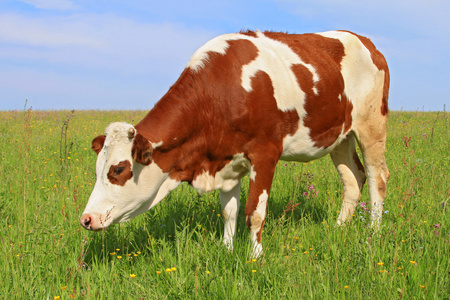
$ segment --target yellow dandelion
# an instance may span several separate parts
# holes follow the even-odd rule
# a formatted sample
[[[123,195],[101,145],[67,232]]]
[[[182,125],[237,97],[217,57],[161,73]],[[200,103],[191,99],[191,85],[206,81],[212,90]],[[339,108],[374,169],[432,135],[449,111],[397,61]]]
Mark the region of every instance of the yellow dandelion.
[[[60,296],[54,296],[54,298],[55,300],[59,300],[60,298]]]
[[[344,289],[348,289],[349,287],[348,286],[344,286]]]
[[[206,274],[210,274],[210,271],[205,271]]]
[[[256,270],[252,270],[253,274],[254,273],[258,272]]]
[[[257,260],[256,259],[252,259],[252,262],[256,262]]]
[[[410,261],[411,264],[415,264],[417,262],[413,261]]]
[[[168,268],[167,267],[166,272],[170,273],[172,271],[171,268]]]
[[[120,251],[120,249],[116,249],[116,251]]]
[[[423,285],[418,285],[422,288],[425,288],[425,286]]]
[[[139,255],[142,253],[139,251],[135,252]]]
[[[61,289],[63,290],[67,289],[67,286],[62,286]]]
[[[122,259],[122,256],[117,256],[117,259]]]
[[[380,266],[383,266],[385,264],[382,262],[376,263]]]
[[[171,271],[176,271],[177,270],[174,266],[173,268],[172,266]]]
[[[161,274],[161,271],[156,271],[157,276],[158,275]]]
[[[116,255],[116,252],[111,252],[110,255]]]
[[[135,278],[136,276],[136,274],[129,274],[130,278]]]

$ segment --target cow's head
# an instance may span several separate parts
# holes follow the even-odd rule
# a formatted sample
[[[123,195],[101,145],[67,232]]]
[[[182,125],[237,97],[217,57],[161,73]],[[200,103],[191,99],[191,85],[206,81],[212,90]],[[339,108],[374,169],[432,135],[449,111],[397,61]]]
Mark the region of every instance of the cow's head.
[[[89,230],[100,230],[112,224],[124,222],[146,211],[155,205],[171,190],[179,184],[170,179],[152,159],[152,152],[153,148],[150,142],[137,132],[132,125],[124,123],[112,123],[107,128],[104,135],[96,137],[92,143],[92,149],[97,153],[96,174],[96,183],[80,221],[82,226]]]

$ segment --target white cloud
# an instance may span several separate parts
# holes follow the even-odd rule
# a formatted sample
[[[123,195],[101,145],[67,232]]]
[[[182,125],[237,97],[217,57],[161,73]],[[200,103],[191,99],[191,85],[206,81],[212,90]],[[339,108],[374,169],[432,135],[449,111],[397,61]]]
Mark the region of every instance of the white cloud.
[[[70,1],[68,0],[18,0],[32,5],[36,7],[36,8],[50,10],[58,10],[63,11],[68,10],[72,10],[77,8],[77,6]]]
[[[0,74],[0,109],[11,109],[22,106],[24,99],[29,99],[33,108],[57,108],[72,107],[95,108],[150,108],[175,81],[185,66],[193,52],[217,33],[204,30],[188,29],[179,24],[168,23],[158,24],[140,22],[112,14],[77,14],[69,16],[35,17],[11,14],[0,14],[0,63],[2,67]]]
[[[45,17],[36,17],[32,18],[14,14],[2,14],[0,18],[0,60],[20,60],[51,63],[74,66],[78,68],[96,68],[119,69],[128,72],[135,72],[152,71],[164,72],[169,68],[172,72],[175,66],[178,71],[186,65],[191,54],[200,46],[216,34],[205,30],[187,29],[180,25],[168,23],[160,24],[142,23],[129,19],[111,14],[78,14],[70,16]]]
[[[82,32],[79,27],[84,24],[75,22],[71,24],[66,24],[62,18],[32,18],[15,14],[2,14],[0,17],[0,41],[3,44],[16,44],[32,46],[37,46],[52,47],[77,45],[82,46],[98,46],[98,41],[91,36]]]

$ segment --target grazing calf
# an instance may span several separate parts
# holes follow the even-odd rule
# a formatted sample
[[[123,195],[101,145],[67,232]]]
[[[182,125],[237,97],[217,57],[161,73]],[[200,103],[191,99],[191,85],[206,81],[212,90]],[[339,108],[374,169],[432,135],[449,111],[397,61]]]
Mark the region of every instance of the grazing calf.
[[[281,160],[307,162],[329,154],[342,180],[344,188],[343,203],[337,223],[342,225],[354,212],[367,176],[372,209],[372,225],[379,225],[389,172],[385,162],[386,126],[388,110],[389,71],[385,59],[369,39],[350,32],[336,31],[302,35],[271,32],[249,31],[218,36],[196,51],[178,80],[147,115],[135,126],[124,123],[111,123],[106,130],[106,134],[93,139],[92,148],[98,155],[96,167],[97,181],[81,219],[81,224],[88,230],[99,230],[112,224],[126,221],[152,208],[182,181],[186,181],[202,193],[219,188],[225,226],[223,240],[229,249],[233,249],[233,240],[240,203],[240,179],[250,172],[249,194],[245,207],[245,217],[253,244],[252,257],[262,255],[261,234],[266,215],[266,207],[277,162]],[[359,144],[364,162],[363,168],[355,149],[355,138]]]

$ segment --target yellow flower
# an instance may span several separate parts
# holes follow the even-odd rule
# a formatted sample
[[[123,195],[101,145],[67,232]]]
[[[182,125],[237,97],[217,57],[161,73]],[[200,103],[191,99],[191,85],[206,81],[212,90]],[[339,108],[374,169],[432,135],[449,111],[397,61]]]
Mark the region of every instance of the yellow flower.
[[[172,271],[170,270],[172,269],[168,268],[167,267],[166,272],[170,273]]]
[[[138,255],[142,253],[139,251],[136,252]]]
[[[61,289],[65,290],[66,288],[67,290],[67,286],[62,286]]]
[[[120,249],[116,249],[116,251],[120,251]]]
[[[59,300],[60,298],[60,296],[54,296],[54,298],[55,300]]]
[[[161,271],[156,271],[157,275],[161,274]]]
[[[122,256],[117,256],[117,259],[122,259]]]
[[[422,288],[425,288],[425,286],[423,285],[418,285]]]
[[[210,271],[205,271],[206,274],[210,274]]]
[[[112,252],[112,253],[109,254],[111,255],[116,255],[116,252]]]
[[[415,264],[417,262],[413,261],[410,261],[411,264]]]
[[[252,262],[256,262],[257,260],[256,259],[252,259]]]
[[[174,267],[171,268],[172,271],[176,271],[177,269]]]
[[[253,274],[254,273],[258,272],[256,270],[252,270]]]
[[[136,276],[136,274],[131,274],[129,275],[131,278],[135,278]]]
[[[385,264],[382,262],[376,263],[380,266],[383,266]]]
[[[349,287],[348,286],[344,286],[344,289],[348,289]]]

